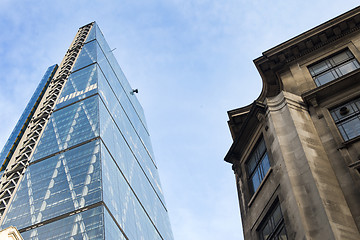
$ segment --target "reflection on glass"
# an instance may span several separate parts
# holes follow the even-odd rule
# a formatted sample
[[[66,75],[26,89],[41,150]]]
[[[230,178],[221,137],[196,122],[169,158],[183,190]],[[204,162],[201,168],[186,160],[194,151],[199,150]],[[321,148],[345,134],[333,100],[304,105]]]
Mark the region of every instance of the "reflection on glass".
[[[317,78],[316,76],[316,84],[317,82],[318,86],[323,85],[335,79],[337,77],[335,76],[334,75],[332,71],[330,71],[318,76]]]
[[[2,227],[13,225],[20,229],[26,226],[32,225],[95,203],[101,200],[101,190],[100,157],[99,153],[100,147],[98,141],[94,141],[84,145],[54,156],[29,166],[12,201],[11,207],[5,217]]]
[[[118,169],[113,160],[105,148],[101,152],[102,156],[103,170],[104,180],[103,178],[104,194],[104,201],[110,210],[110,211],[125,233],[131,239],[161,239],[154,226],[146,215],[145,210],[140,204],[140,203],[136,198],[134,193]],[[157,227],[166,239],[172,239],[171,235],[168,231],[168,229],[162,229],[162,225],[158,223]],[[161,209],[156,209],[157,213],[161,213]],[[114,199],[122,199],[122,201],[114,201]],[[139,175],[133,175],[133,177],[139,177]],[[141,226],[144,228],[138,228],[135,226]],[[143,231],[145,227],[148,231]],[[153,221],[158,219],[152,218]],[[170,236],[170,238],[166,238],[166,236]]]
[[[287,236],[284,222],[279,203],[277,202],[276,204],[272,206],[268,213],[266,217],[263,221],[262,226],[259,231],[260,239],[265,240],[270,240],[287,239]]]
[[[55,110],[85,98],[97,92],[97,66],[98,65],[94,64],[75,72],[71,73],[58,99],[57,104]]]
[[[251,194],[255,193],[255,192],[258,188],[259,187],[261,182],[270,168],[269,158],[268,157],[264,140],[261,138],[254,149],[249,159],[246,164],[247,166],[249,177],[250,186],[251,186],[250,190]]]
[[[282,228],[279,234],[279,238],[277,239],[282,240],[287,240],[288,239],[285,228]]]
[[[95,208],[73,215],[67,217],[21,233],[23,239],[32,240],[37,240],[41,239],[52,240],[85,239],[105,239],[103,230],[104,226],[104,206],[100,206]],[[115,239],[121,239],[119,234],[119,238],[113,238]]]
[[[24,232],[25,239],[103,239],[134,239],[169,240],[173,238],[150,141],[142,109],[135,96],[130,93],[131,88],[115,59],[100,30],[95,23],[80,52],[73,69],[65,84],[60,96],[35,149],[34,154],[4,219],[4,226],[14,225]],[[32,226],[31,230],[23,231]]]
[[[317,86],[320,86],[340,77],[357,69],[360,68],[360,65],[351,52],[347,48],[347,50],[329,57],[327,59],[323,60],[319,63],[313,65],[308,68]]]
[[[254,191],[256,191],[260,185],[260,169],[258,169],[254,174],[252,178],[252,182]]]
[[[89,65],[92,63],[96,62],[96,55],[97,43],[96,41],[92,41],[87,43],[82,47],[82,48],[72,70],[73,72]]]
[[[54,112],[51,116],[40,139],[33,156],[33,161],[40,159],[51,154],[68,148],[77,144],[98,136],[98,95],[93,97],[89,98],[72,105],[66,107]]]
[[[356,99],[341,105],[331,110],[330,111],[331,115],[333,118],[344,140],[347,141],[356,137],[360,135],[360,99]]]

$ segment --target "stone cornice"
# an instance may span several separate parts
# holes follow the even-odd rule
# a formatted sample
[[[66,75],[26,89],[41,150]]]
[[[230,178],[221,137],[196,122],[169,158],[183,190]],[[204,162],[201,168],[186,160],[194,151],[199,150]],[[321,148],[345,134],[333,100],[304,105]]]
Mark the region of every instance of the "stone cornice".
[[[262,92],[258,99],[259,101],[263,101],[267,97],[275,96],[283,89],[277,75],[279,71],[287,67],[289,63],[314,51],[320,48],[330,44],[345,36],[360,31],[360,7],[357,7],[308,31],[305,32],[283,43],[264,52],[261,57],[254,60],[254,62],[263,80],[263,87]]]
[[[251,107],[248,112],[247,108],[243,108],[247,111],[245,119],[241,125],[240,129],[230,149],[224,159],[227,162],[234,164],[239,159],[249,140],[257,126],[261,123],[262,117],[266,111],[266,106],[262,103],[256,101],[250,105]]]
[[[289,55],[285,55],[285,53],[295,47],[299,47],[299,52],[292,50],[293,57],[301,56],[301,53],[306,54],[306,52],[311,51],[328,43],[344,36],[352,32],[359,30],[360,22],[360,7],[357,7],[335,18],[328,21],[305,32],[295,37],[264,52],[262,56],[269,57],[275,55],[279,55],[279,58],[282,60],[292,61],[291,56],[289,59]],[[281,56],[282,53],[285,56]]]

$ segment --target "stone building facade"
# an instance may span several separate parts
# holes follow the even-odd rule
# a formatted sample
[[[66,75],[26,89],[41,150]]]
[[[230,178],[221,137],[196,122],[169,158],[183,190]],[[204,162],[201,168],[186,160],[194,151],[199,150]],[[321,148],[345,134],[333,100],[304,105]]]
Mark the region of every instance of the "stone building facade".
[[[263,80],[263,89],[257,100],[247,106],[229,111],[229,126],[233,139],[233,143],[225,157],[225,161],[231,163],[235,174],[245,239],[360,239],[360,74],[360,6],[266,51],[254,62]]]

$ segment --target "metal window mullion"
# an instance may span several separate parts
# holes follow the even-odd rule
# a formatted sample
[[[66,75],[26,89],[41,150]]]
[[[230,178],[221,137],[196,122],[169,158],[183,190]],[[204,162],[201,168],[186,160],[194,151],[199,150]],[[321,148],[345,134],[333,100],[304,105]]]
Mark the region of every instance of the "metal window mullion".
[[[335,57],[331,57],[329,60],[329,61],[333,67],[337,67],[344,64],[345,63],[352,61],[354,58],[355,60],[355,57],[351,55],[350,57],[349,53],[348,55],[349,51],[345,51],[348,57],[348,58],[336,64],[333,59]],[[338,54],[339,55],[342,53]]]
[[[356,113],[354,113],[349,116],[345,117],[340,120],[335,121],[336,125],[339,124],[341,124],[353,118],[359,117],[360,115],[360,113],[358,112]]]
[[[19,155],[15,157],[15,161],[12,165],[5,169],[5,177],[15,171],[20,175],[23,174],[27,166],[30,157],[33,151],[34,144],[30,144],[31,139],[37,141],[44,127],[46,122],[51,114],[56,99],[59,93],[60,93],[67,78],[70,74],[70,70],[73,65],[74,61],[67,61],[69,54],[75,60],[78,54],[79,50],[83,44],[84,38],[84,34],[86,38],[89,29],[87,28],[91,28],[92,24],[85,28],[81,28],[76,39],[72,45],[72,46],[76,47],[67,52],[65,57],[66,61],[64,61],[61,68],[57,74],[58,76],[51,81],[47,95],[52,97],[46,97],[45,95],[45,100],[39,108],[39,112],[37,116],[33,116],[32,121],[31,132],[25,137],[28,138],[24,140],[22,149],[19,153]],[[0,209],[1,215],[5,214],[7,210],[6,209],[10,200],[12,194],[15,188],[6,188],[11,184],[7,184],[9,178],[4,179],[0,186],[3,194],[5,189],[9,193],[9,197],[4,198],[0,197],[0,202],[2,202],[4,206],[1,206]],[[64,65],[71,65],[69,70],[69,66],[64,67]],[[20,178],[15,181],[18,182]]]
[[[261,183],[265,175],[264,174],[263,168],[262,167],[262,163],[261,165],[262,161],[262,160],[261,160],[258,166],[259,170],[260,183]]]
[[[274,235],[272,236],[278,237],[280,232],[285,228],[283,216],[282,218],[279,222],[277,226],[275,228],[273,232]],[[286,228],[285,231],[286,233]]]
[[[270,233],[268,238],[266,239],[273,239],[273,238],[275,234],[275,228],[274,223],[273,216],[271,215],[268,222],[270,223],[271,227],[271,233]]]
[[[255,173],[258,167],[258,160],[256,163],[253,171],[249,173],[249,178],[253,178],[252,177]]]
[[[314,79],[323,74],[329,71],[334,67],[329,60],[324,60],[325,65],[326,63],[327,68],[324,70],[315,74],[314,69],[313,71],[311,67],[311,70],[313,72],[312,76]]]
[[[314,74],[314,69],[310,68],[310,72],[312,72],[313,74],[311,74],[314,79],[323,74],[339,67],[344,64],[353,61],[354,59],[356,63],[358,63],[354,56],[352,56],[352,57],[345,60],[337,64],[332,60],[332,58],[324,60],[324,62],[328,68],[316,74]]]

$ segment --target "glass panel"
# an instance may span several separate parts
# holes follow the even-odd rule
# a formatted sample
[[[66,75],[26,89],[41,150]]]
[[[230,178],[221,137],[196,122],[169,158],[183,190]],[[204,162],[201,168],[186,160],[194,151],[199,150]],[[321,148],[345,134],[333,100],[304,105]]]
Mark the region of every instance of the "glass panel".
[[[345,141],[349,140],[349,137],[348,137],[346,132],[342,126],[343,125],[338,125],[338,130],[339,128],[340,133]]]
[[[96,62],[96,57],[97,43],[96,41],[93,41],[86,43],[82,48],[77,59],[75,64],[72,70],[74,72],[79,69],[89,65],[92,63]]]
[[[331,111],[331,114],[333,118],[335,121],[335,122],[339,121],[340,118],[337,110],[339,109]]]
[[[126,239],[122,233],[119,228],[114,221],[106,209],[105,207],[104,209],[104,213],[105,231],[105,239],[114,240],[116,239],[121,240],[126,240]]]
[[[286,231],[284,226],[279,233],[278,237],[279,239],[280,240],[287,240],[288,239],[287,236]]]
[[[310,74],[312,75],[315,81],[317,86],[320,86],[327,83],[348,73],[360,68],[358,61],[357,61],[349,50],[344,51],[338,54],[328,58],[317,64],[309,67]]]
[[[263,229],[262,232],[263,239],[266,239],[264,240],[268,239],[268,238],[272,232],[272,230],[273,230],[271,226],[271,222],[269,220]]]
[[[123,73],[120,67],[114,57],[112,52],[103,35],[100,29],[96,26],[97,30],[96,31],[96,37],[102,51],[107,60],[110,64],[112,71],[115,73],[116,79],[120,84],[123,89],[123,90],[135,111],[136,115],[141,119],[141,121],[145,128],[146,128],[145,118],[144,115],[143,110],[135,95],[133,94],[132,93],[132,89],[129,83]],[[106,73],[105,76],[107,76]]]
[[[248,163],[247,166],[248,164],[249,174],[251,175],[255,169],[257,164],[257,161],[255,157],[251,157],[251,158]]]
[[[355,106],[351,106],[353,105],[351,103],[347,103],[349,104],[342,105],[339,107],[333,110],[332,109],[332,114],[333,118],[337,121],[340,121],[344,119],[349,117],[350,116],[355,112],[354,110]]]
[[[13,225],[20,229],[52,218],[101,201],[101,193],[100,154],[99,152],[100,148],[98,140],[89,143],[54,156],[43,161],[30,165],[27,169],[25,174],[15,195],[8,212],[5,217],[2,227]]]
[[[129,183],[152,220],[162,234],[166,234],[172,230],[168,229],[170,225],[164,203],[163,196],[159,194],[157,185],[155,185],[158,181],[156,172],[154,169],[154,174],[148,174],[148,168],[144,169],[141,164],[137,160],[117,128],[103,104],[100,104],[100,114],[101,118],[100,122],[101,128],[101,136],[106,145],[107,150],[109,150],[113,159],[119,167],[126,179]]]
[[[338,128],[345,141],[356,137],[360,135],[360,122],[359,99],[356,99],[352,101],[344,104],[332,110],[330,110],[330,112]]]
[[[261,238],[266,239],[287,239],[285,226],[284,223],[279,203],[278,203],[269,210],[270,214],[265,218],[259,233]]]
[[[316,75],[330,68],[332,66],[328,66],[327,62],[325,61],[324,61],[309,68],[312,74],[312,75]]]
[[[104,147],[101,152],[102,156],[103,170],[103,175],[104,201],[109,208],[110,211],[125,233],[130,239],[161,239],[159,235],[137,199],[128,184],[125,180],[112,158]],[[171,233],[163,232],[164,239],[173,239]],[[148,197],[148,195],[140,196],[140,193],[138,197]],[[122,201],[114,201],[114,199],[122,199]],[[139,175],[134,174],[133,177],[139,177]],[[157,219],[154,217],[155,224]],[[161,225],[157,226],[161,228]]]
[[[266,148],[264,140],[265,139],[261,139],[257,144],[255,149],[254,149],[250,159],[247,164],[248,170],[249,170],[249,174],[251,177],[250,181],[252,182],[253,191],[255,192],[259,186],[265,175],[269,169],[270,165],[267,153],[266,152]]]
[[[360,111],[360,99],[357,99],[354,101],[356,106],[357,111]]]
[[[119,104],[118,105],[116,99],[107,87],[100,82],[100,94],[106,94],[107,97],[104,96],[108,104],[108,107],[112,113],[113,119],[110,118],[108,110],[101,102],[100,106],[101,128],[101,135],[113,156],[120,156],[127,155],[123,153],[130,152],[127,154],[132,156],[126,159],[133,159],[138,162],[144,172],[164,204],[164,200],[157,170],[143,144]],[[127,167],[120,164],[121,169],[127,169]],[[127,176],[128,171],[124,170],[124,174]],[[112,121],[115,120],[116,124]],[[120,135],[119,128],[121,132]],[[118,152],[120,150],[123,152]]]
[[[351,139],[360,135],[360,121],[359,117],[355,117],[357,118],[353,118],[343,123],[341,126],[346,133],[348,139]]]
[[[103,35],[103,34],[97,24],[95,24],[96,32],[96,39],[98,42],[98,43],[102,49],[105,53],[105,55],[109,55],[107,54],[111,52],[111,50],[108,44]]]
[[[31,230],[21,233],[23,239],[32,240],[46,239],[47,240],[55,240],[82,239],[105,239],[103,230],[104,226],[104,218],[103,213],[104,209],[103,205],[77,214],[75,214],[67,217],[41,226]],[[121,239],[119,238],[113,238],[116,239]]]
[[[358,64],[355,59],[354,61],[348,62],[342,65],[338,68],[342,75],[344,75],[357,69],[358,68]]]
[[[89,33],[85,42],[86,43],[91,41],[95,39],[96,33],[96,27],[93,27],[96,25],[95,21]]]
[[[346,52],[343,52],[334,56],[333,58],[332,56],[332,59],[336,65],[338,65],[345,61],[349,60],[350,58],[349,54],[350,52],[348,51],[344,51]]]
[[[263,154],[266,150],[266,148],[264,140],[262,139],[259,144],[258,147],[259,157],[263,155]]]
[[[93,138],[99,135],[98,116],[98,96],[94,96],[84,100],[75,104],[66,107],[54,112],[51,116],[47,124],[34,153],[32,161],[45,157],[51,154],[68,148],[77,144]]]
[[[255,173],[254,174],[251,179],[253,186],[253,192],[255,192],[258,188],[260,185],[260,173],[259,169],[256,169]]]
[[[262,170],[263,174],[262,178],[264,177],[270,168],[270,165],[268,155],[266,152],[261,163]]]
[[[278,205],[275,210],[273,214],[274,225],[277,226],[278,224],[282,219],[283,218],[282,215],[279,205]]]
[[[137,114],[140,119],[141,125],[142,123],[144,127],[147,131],[147,127],[143,109],[137,99],[135,94],[130,94],[132,93],[132,89],[130,85],[115,58],[112,52],[110,52],[107,56],[108,59],[116,75],[124,90],[123,90],[126,95],[132,106],[135,110]]]
[[[338,76],[334,75],[335,73],[334,74],[331,70],[330,72],[325,72],[324,74],[320,75],[315,79],[318,87],[319,86],[320,86],[325,84],[333,80]]]
[[[70,75],[59,97],[55,110],[87,97],[97,92],[97,65],[93,64],[85,68],[70,74]]]
[[[346,114],[350,115],[352,113],[359,113],[359,111],[358,106],[357,106],[355,101],[351,102],[350,106],[349,113]]]
[[[139,118],[139,110],[143,115],[142,109],[135,111],[133,103],[131,101],[131,97],[128,96],[135,96],[132,94],[129,95],[126,91],[125,93],[123,87],[120,83],[118,77],[114,74],[113,67],[114,66],[110,66],[108,61],[104,54],[105,52],[108,57],[109,52],[104,51],[104,53],[99,46],[98,53],[98,62],[102,71],[106,77],[106,79],[117,99],[120,103],[136,132],[140,138],[141,143],[145,146],[146,151],[150,156],[151,161],[155,164],[152,147],[150,142],[149,135],[145,127],[147,127],[144,123],[146,118]],[[104,39],[99,41],[105,41]],[[111,64],[117,64],[116,62]],[[106,41],[105,44],[107,46]],[[131,91],[132,89],[128,90]]]

